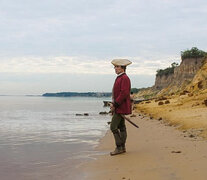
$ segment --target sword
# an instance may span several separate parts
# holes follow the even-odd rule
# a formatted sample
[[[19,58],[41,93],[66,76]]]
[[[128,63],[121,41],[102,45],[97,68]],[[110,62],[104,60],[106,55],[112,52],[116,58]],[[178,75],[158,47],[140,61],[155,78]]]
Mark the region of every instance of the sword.
[[[137,128],[139,128],[139,126],[132,122],[129,118],[124,115],[121,115],[122,117],[130,123]]]

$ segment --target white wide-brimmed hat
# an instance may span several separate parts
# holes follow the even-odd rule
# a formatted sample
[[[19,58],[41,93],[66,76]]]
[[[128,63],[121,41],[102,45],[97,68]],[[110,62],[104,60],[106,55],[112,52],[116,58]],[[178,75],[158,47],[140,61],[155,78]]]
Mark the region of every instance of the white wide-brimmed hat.
[[[114,61],[113,59],[111,63],[115,66],[126,66],[131,64],[132,62],[127,59],[114,59]]]

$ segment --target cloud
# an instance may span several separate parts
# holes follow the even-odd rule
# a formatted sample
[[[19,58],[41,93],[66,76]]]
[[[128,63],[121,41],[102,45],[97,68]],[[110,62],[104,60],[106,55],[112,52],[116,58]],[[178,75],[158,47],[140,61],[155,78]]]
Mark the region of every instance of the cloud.
[[[65,0],[59,1],[55,0],[35,1],[21,0],[17,2],[9,0],[0,2],[0,38],[1,42],[0,47],[0,56],[8,57],[9,56],[59,56],[86,56],[104,58],[114,56],[142,56],[147,51],[151,53],[155,53],[159,51],[164,54],[171,54],[196,45],[197,47],[206,48],[204,41],[207,27],[205,21],[206,13],[206,0],[200,0],[197,1],[191,0],[187,3],[183,0],[150,0],[146,1],[138,0],[131,1],[119,0],[110,1],[106,0],[89,1],[83,0],[78,1],[72,0]]]
[[[105,59],[97,59],[97,58],[82,56],[81,58],[80,56],[76,57],[61,56],[59,57],[18,57],[6,59],[0,59],[0,72],[8,72],[15,73],[13,72],[25,73],[23,72],[30,73],[60,73],[81,74],[114,74],[113,65],[109,62],[114,58],[120,58],[120,57],[116,57]],[[152,57],[148,59],[143,59],[139,57],[121,57],[123,58],[128,58],[134,63],[128,67],[129,74],[138,75],[154,75],[157,69],[168,67],[172,63],[172,59],[162,57],[162,59],[156,59]]]

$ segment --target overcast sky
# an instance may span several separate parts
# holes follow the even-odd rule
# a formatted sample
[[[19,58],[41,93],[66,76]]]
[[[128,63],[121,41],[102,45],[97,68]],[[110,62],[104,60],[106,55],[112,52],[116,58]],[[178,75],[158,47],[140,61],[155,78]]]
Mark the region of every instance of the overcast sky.
[[[131,79],[132,87],[138,88],[152,86],[154,83],[156,70],[170,66],[171,62],[176,62],[180,63],[180,52],[187,49],[194,47],[207,51],[207,25],[206,21],[207,17],[207,0],[34,0],[0,0],[0,94],[42,94],[46,92],[73,91],[83,92],[92,91],[111,91],[115,76],[113,67],[110,62],[115,58],[129,58],[133,63],[127,68],[127,73]]]

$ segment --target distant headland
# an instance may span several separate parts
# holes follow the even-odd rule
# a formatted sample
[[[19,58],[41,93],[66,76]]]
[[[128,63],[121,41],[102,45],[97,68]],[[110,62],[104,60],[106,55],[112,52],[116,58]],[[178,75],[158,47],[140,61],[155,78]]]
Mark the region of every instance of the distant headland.
[[[56,93],[46,93],[41,96],[50,97],[110,97],[112,96],[112,92],[60,92]],[[143,88],[138,89],[136,88],[131,88],[131,92],[136,93],[137,93],[141,90],[143,90]]]
[[[41,96],[50,97],[111,97],[112,95],[112,93],[106,92],[81,92],[83,93],[77,92],[60,92],[56,93],[46,93]]]

